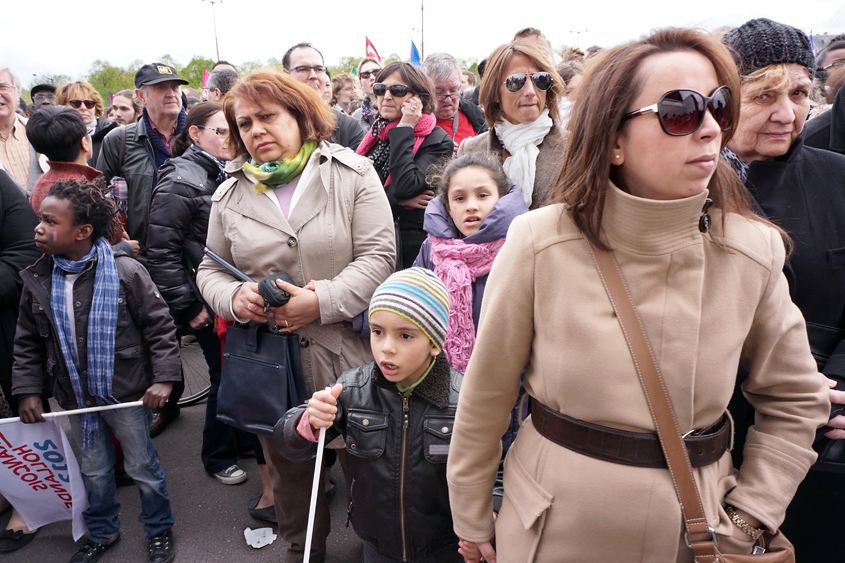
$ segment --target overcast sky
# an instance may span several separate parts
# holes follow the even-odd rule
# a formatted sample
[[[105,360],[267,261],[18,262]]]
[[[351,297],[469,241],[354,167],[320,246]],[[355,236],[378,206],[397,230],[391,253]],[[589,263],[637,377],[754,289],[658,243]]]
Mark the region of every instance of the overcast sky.
[[[688,1],[668,0],[484,1],[425,0],[425,52],[447,51],[457,57],[482,59],[522,27],[540,27],[556,47],[577,43],[579,30],[581,48],[595,44],[609,46],[635,38],[657,27],[688,26],[710,29],[723,25],[737,26],[751,18],[765,17],[801,28],[808,33],[845,33],[845,2],[839,0],[728,0]],[[65,74],[77,79],[83,77],[97,58],[123,67],[138,58],[151,63],[165,53],[184,65],[195,55],[216,59],[212,7],[208,0],[143,0],[136,2],[81,3],[62,0],[41,0],[34,11],[18,3],[6,7],[7,15],[17,6],[16,16],[0,20],[0,59],[20,73],[25,87],[30,85],[33,74]],[[337,1],[224,0],[215,4],[220,57],[236,64],[248,60],[280,58],[289,46],[300,41],[310,41],[321,50],[330,66],[343,56],[364,56],[365,36],[369,37],[383,58],[394,52],[407,59],[412,38],[419,46],[421,19],[419,0],[383,2],[345,0]]]

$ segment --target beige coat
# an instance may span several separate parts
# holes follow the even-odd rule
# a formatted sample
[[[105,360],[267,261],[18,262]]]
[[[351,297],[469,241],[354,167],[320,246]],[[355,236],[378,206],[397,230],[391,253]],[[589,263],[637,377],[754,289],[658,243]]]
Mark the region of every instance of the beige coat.
[[[320,308],[320,318],[296,332],[302,337],[302,359],[308,395],[334,382],[342,372],[373,360],[368,340],[359,337],[342,323],[367,309],[373,292],[393,271],[395,260],[395,238],[391,210],[383,188],[369,160],[345,148],[324,142],[319,145],[319,172],[306,188],[288,220],[266,195],[256,193],[251,182],[240,169],[245,159],[236,159],[226,168],[232,178],[221,185],[213,196],[207,238],[208,247],[257,281],[269,273],[286,272],[301,286],[315,279]],[[198,269],[197,282],[200,291],[216,313],[227,320],[234,320],[230,306],[231,300],[242,283],[206,256]]]
[[[710,525],[722,536],[720,545],[729,553],[739,545],[729,539],[733,526],[719,503],[724,500],[758,517],[770,529],[777,528],[796,489],[817,456],[810,447],[817,429],[829,414],[828,389],[811,356],[803,317],[790,299],[783,271],[784,245],[775,229],[731,214],[723,236],[720,213],[714,212],[711,234],[702,235],[697,227],[706,193],[674,202],[639,199],[611,186],[602,223],[625,276],[664,377],[682,432],[708,426],[724,414],[733,390],[739,361],[751,371],[743,390],[757,411],[757,424],[750,430],[741,473],[734,473],[729,452],[717,463],[694,470]],[[627,430],[653,433],[655,428],[629,351],[582,234],[558,204],[516,218],[488,279],[476,344],[462,387],[448,467],[451,503],[457,535],[472,541],[487,541],[494,533],[491,495],[504,432],[518,391],[521,370],[527,391],[548,406],[581,420]],[[693,561],[683,541],[679,503],[667,470],[625,466],[587,457],[556,445],[537,434],[529,416],[507,456],[504,481],[505,499],[496,527],[499,562],[652,562]]]
[[[551,187],[555,185],[558,172],[563,161],[566,141],[560,128],[555,124],[538,147],[539,151],[536,162],[536,169],[534,185],[530,210],[548,205]],[[457,153],[458,157],[467,154],[479,154],[490,157],[502,164],[504,160],[503,155],[504,149],[494,130],[490,129],[478,136],[465,139],[460,145]]]

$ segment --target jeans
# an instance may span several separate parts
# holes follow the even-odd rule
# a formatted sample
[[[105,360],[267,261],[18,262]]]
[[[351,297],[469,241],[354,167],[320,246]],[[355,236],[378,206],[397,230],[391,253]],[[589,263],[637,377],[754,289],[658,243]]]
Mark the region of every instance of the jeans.
[[[152,416],[152,411],[144,406],[97,412],[97,445],[80,451],[80,466],[90,506],[83,514],[91,540],[104,545],[115,541],[120,535],[120,504],[115,497],[114,464],[114,450],[110,437],[110,431],[114,433],[123,448],[125,470],[134,480],[140,491],[142,511],[139,521],[144,524],[145,537],[151,538],[171,529],[175,520],[167,493],[164,473],[159,463],[149,432]],[[81,447],[83,440],[80,416],[69,416],[73,440]]]

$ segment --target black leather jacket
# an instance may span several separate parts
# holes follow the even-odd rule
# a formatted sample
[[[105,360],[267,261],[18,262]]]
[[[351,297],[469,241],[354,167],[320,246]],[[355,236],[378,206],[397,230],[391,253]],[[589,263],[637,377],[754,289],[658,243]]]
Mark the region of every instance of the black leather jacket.
[[[217,178],[220,173],[218,165],[203,152],[190,148],[181,156],[167,160],[159,171],[159,181],[154,190],[149,213],[149,224],[147,238],[147,268],[166,301],[177,324],[187,324],[200,312],[205,304],[195,284],[196,271],[203,257],[211,205],[211,198],[220,183]]]
[[[349,518],[357,535],[374,546],[379,553],[398,560],[415,560],[433,555],[447,548],[457,550],[458,539],[453,530],[446,477],[446,466],[462,375],[451,368],[442,353],[430,372],[408,398],[403,399],[395,385],[387,380],[373,363],[344,372],[337,382],[343,384],[334,425],[326,433],[326,444],[339,435],[345,435],[350,483]],[[307,405],[303,405],[287,412],[275,426],[274,441],[279,451],[292,462],[304,462],[316,453],[316,444],[300,436],[295,430]]]

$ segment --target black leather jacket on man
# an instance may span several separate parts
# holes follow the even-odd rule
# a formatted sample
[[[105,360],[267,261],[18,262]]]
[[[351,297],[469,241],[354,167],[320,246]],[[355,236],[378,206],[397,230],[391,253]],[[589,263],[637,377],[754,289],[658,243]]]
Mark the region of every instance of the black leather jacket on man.
[[[167,160],[159,171],[159,182],[155,188],[150,206],[147,242],[147,268],[166,301],[177,324],[187,325],[200,312],[205,304],[195,284],[196,271],[203,257],[211,205],[211,198],[218,186],[219,167],[208,155],[190,147],[182,156]]]
[[[339,435],[345,435],[350,484],[349,518],[357,535],[374,546],[379,553],[398,560],[414,560],[428,557],[448,548],[456,550],[458,539],[453,530],[446,477],[446,466],[462,375],[451,368],[442,353],[430,372],[408,398],[403,399],[394,383],[388,382],[373,362],[345,372],[337,381],[343,385],[334,426],[327,431],[326,444]],[[307,405],[303,405],[287,412],[275,426],[274,441],[279,451],[292,462],[304,462],[316,453],[316,444],[300,436],[295,430]]]
[[[138,260],[145,263],[149,207],[152,190],[155,185],[157,178],[153,148],[143,120],[113,130],[103,139],[96,167],[109,183],[114,176],[125,178],[128,188],[128,204],[126,229],[130,239],[138,241],[141,248]],[[125,130],[125,147],[122,167],[120,163],[121,133]]]
[[[486,125],[484,114],[478,106],[470,101],[463,98],[460,98],[458,108],[466,115],[467,119],[475,132],[478,135],[488,130],[487,123]]]
[[[803,134],[805,146],[831,151],[841,154],[845,154],[845,88],[841,86],[830,109],[807,122]]]

